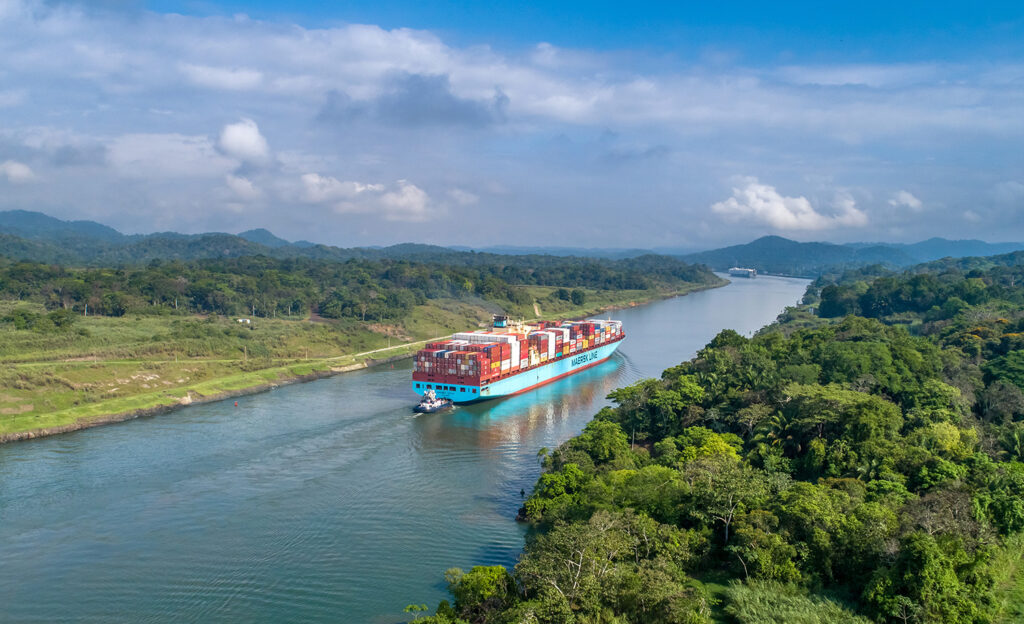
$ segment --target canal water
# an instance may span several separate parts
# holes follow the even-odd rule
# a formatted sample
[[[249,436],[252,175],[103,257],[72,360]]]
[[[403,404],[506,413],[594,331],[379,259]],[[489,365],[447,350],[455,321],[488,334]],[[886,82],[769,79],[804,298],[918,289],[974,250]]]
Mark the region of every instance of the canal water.
[[[229,401],[54,437],[0,446],[0,622],[400,622],[407,603],[435,604],[444,597],[443,570],[480,564],[513,565],[523,545],[524,528],[513,521],[524,488],[528,493],[539,473],[537,450],[558,445],[581,430],[613,389],[652,375],[689,358],[723,327],[750,334],[800,298],[807,281],[759,276],[722,287],[611,314],[623,320],[627,338],[617,354],[604,364],[520,396],[473,405],[442,414],[413,415],[409,363],[353,373],[242,398],[237,408]]]

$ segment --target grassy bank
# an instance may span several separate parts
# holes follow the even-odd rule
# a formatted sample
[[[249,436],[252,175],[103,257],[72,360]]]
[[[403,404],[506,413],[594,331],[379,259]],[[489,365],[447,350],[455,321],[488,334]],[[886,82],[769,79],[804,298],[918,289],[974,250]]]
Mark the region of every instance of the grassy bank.
[[[426,341],[457,331],[486,326],[492,313],[505,312],[523,318],[573,318],[594,314],[610,308],[631,306],[700,289],[696,285],[671,292],[586,290],[586,304],[576,305],[558,298],[556,288],[531,286],[532,306],[500,306],[480,300],[433,300],[414,309],[402,322],[390,325],[349,321],[324,321],[316,318],[252,319],[247,325],[224,317],[162,316],[87,317],[78,319],[70,330],[47,332],[14,329],[9,325],[0,325],[0,440],[18,439],[26,432],[46,434],[155,412],[200,401],[221,398],[342,371],[376,361],[410,355]],[[4,302],[0,304],[0,316],[16,307],[33,307],[23,303]]]

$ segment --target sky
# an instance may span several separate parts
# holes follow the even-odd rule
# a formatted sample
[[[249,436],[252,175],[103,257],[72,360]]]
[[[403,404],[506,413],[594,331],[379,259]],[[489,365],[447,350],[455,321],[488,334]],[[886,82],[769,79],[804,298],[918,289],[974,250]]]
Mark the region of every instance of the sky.
[[[782,3],[508,2],[311,2],[172,0],[0,0],[0,209],[37,210],[60,218],[97,220],[128,233],[269,230],[284,238],[347,246],[420,242],[437,244],[700,249],[742,242],[770,233],[800,240],[913,242],[934,236],[1024,241],[1024,4],[946,2]]]

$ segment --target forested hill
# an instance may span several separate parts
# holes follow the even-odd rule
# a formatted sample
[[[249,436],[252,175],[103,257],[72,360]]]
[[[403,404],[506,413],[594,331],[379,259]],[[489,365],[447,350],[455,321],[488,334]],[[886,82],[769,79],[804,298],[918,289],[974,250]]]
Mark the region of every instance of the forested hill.
[[[872,246],[859,248],[820,242],[801,243],[776,236],[766,236],[749,243],[681,256],[684,260],[705,264],[717,270],[725,270],[733,266],[749,267],[765,273],[804,276],[814,276],[834,267],[861,266],[867,264],[882,263],[894,266],[903,266],[914,262],[914,258],[899,250],[882,246]]]
[[[222,233],[209,233],[189,235],[172,232],[164,232],[145,235],[124,235],[109,227],[90,221],[63,221],[37,212],[7,211],[0,214],[0,255],[13,259],[48,263],[105,266],[143,264],[156,260],[185,260],[246,257],[260,255],[277,258],[304,258],[325,260],[372,259],[425,259],[454,262],[466,254],[438,246],[405,244],[382,248],[357,248],[347,249],[304,242],[291,243],[263,229],[250,230],[237,235]]]
[[[609,395],[614,405],[601,410],[581,434],[547,455],[543,473],[523,509],[538,530],[513,570],[495,566],[449,571],[447,578],[454,601],[423,622],[581,622],[770,624],[779,622],[969,624],[1024,622],[1024,267],[1007,256],[996,262],[967,260],[965,269],[937,264],[901,273],[855,272],[811,290],[821,290],[820,317],[804,328],[806,312],[786,314],[782,321],[751,339],[724,330],[691,360]]]
[[[0,212],[0,255],[13,259],[52,263],[99,266],[123,266],[148,263],[153,260],[185,260],[241,257],[259,255],[277,258],[304,258],[326,260],[371,259],[401,259],[469,266],[518,263],[527,266],[544,257],[575,257],[614,260],[651,255],[650,251],[635,249],[590,249],[559,247],[495,247],[474,251],[465,247],[448,247],[407,243],[387,247],[343,248],[300,241],[289,242],[262,228],[245,231],[237,235],[224,233],[184,234],[169,232],[140,235],[125,235],[107,226],[89,221],[63,221],[40,213],[16,210]],[[747,244],[683,255],[671,250],[662,250],[655,255],[679,257],[687,262],[707,265],[718,271],[737,265],[755,268],[762,272],[810,277],[879,263],[894,269],[946,257],[997,254],[1024,248],[1024,243],[989,243],[973,240],[954,241],[936,238],[912,244],[862,243],[843,245],[821,242],[802,243],[775,236],[766,236]]]
[[[725,270],[732,266],[750,267],[766,273],[811,277],[878,263],[893,268],[906,267],[943,258],[962,258],[966,256],[987,256],[993,254],[1003,254],[1024,248],[1022,243],[990,243],[974,240],[950,240],[935,238],[911,244],[877,243],[861,243],[842,245],[820,242],[802,243],[776,236],[765,236],[750,243],[679,256],[686,261],[705,264],[716,270]]]

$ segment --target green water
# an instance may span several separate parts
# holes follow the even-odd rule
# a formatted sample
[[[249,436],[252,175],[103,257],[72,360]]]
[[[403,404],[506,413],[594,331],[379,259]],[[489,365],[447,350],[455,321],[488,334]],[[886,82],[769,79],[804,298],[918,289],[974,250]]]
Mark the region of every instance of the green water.
[[[687,359],[723,327],[746,334],[765,324],[801,296],[807,281],[761,277],[722,288],[619,312],[628,336],[618,353],[606,363],[523,395],[466,407],[444,414],[413,415],[409,365],[363,371],[243,398],[236,409],[231,402],[199,406],[165,415],[43,439],[0,446],[0,622],[400,622],[407,603],[435,603],[445,596],[442,575],[446,567],[514,563],[523,544],[524,528],[513,521],[522,489],[530,490],[539,472],[537,449],[554,446],[577,433],[600,407],[609,391]]]

